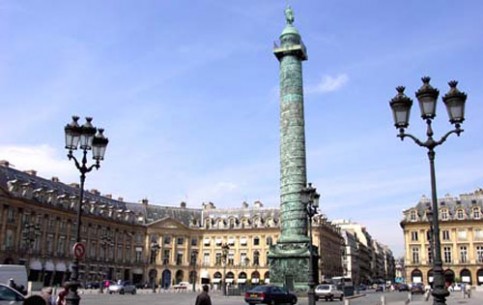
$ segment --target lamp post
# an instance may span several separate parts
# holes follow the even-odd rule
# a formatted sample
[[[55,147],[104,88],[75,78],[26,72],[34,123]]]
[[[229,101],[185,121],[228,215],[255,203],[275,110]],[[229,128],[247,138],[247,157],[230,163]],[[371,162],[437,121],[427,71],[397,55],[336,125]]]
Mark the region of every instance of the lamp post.
[[[434,259],[434,244],[433,240],[434,240],[433,236],[434,232],[432,221],[432,219],[434,219],[433,213],[431,209],[429,209],[426,213],[428,221],[429,221],[429,229],[430,227],[429,233],[430,231],[429,236],[428,244],[430,248],[430,250],[431,260],[428,262],[431,263]],[[434,279],[434,270],[433,272],[433,280],[431,283],[428,278],[428,284],[432,285],[430,286],[432,287]]]
[[[154,268],[156,271],[156,258],[158,253],[161,248],[157,241],[155,241],[155,240],[151,242],[151,256],[150,260],[151,264],[154,264]],[[154,294],[156,291],[156,280],[154,277],[152,280],[152,288]]]
[[[103,250],[103,257],[100,258],[104,260],[104,262],[108,262],[108,253],[111,246],[113,246],[113,243],[110,236],[106,233],[104,233],[100,238],[100,242],[99,240],[100,245]],[[104,287],[104,281],[106,274],[104,270],[105,266],[101,267],[101,275],[102,279],[100,285],[100,293],[103,293]]]
[[[313,188],[311,183],[307,183],[309,185],[301,190],[301,199],[302,203],[306,205],[306,210],[308,219],[309,229],[309,267],[309,272],[308,287],[309,285],[308,294],[308,305],[315,305],[315,279],[313,250],[312,239],[312,218],[318,213],[318,209],[320,194],[316,193],[316,188]]]
[[[30,261],[32,248],[36,240],[40,237],[41,233],[40,226],[39,224],[27,223],[25,223],[22,233],[22,239],[23,245],[27,255],[27,259],[25,264],[27,269],[27,275],[30,276]]]
[[[192,251],[192,258],[193,272],[192,277],[193,275],[192,282],[193,280],[192,289],[194,293],[196,290],[196,286],[197,274],[196,267],[198,252],[198,250],[194,249]]]
[[[448,112],[450,124],[454,124],[454,129],[446,133],[441,139],[437,141],[433,139],[432,121],[436,115],[436,103],[439,95],[439,91],[431,86],[429,77],[422,77],[423,85],[415,94],[418,100],[421,112],[422,119],[426,121],[427,129],[426,133],[427,139],[424,143],[413,135],[405,133],[405,129],[409,124],[410,109],[413,101],[404,94],[405,87],[401,86],[397,87],[398,94],[389,102],[392,109],[394,118],[395,126],[399,131],[398,137],[402,140],[407,137],[411,138],[416,144],[427,149],[430,165],[430,173],[432,196],[432,227],[433,231],[432,242],[434,246],[433,269],[433,283],[434,288],[432,294],[434,298],[433,305],[444,305],[449,294],[444,285],[444,278],[441,255],[441,249],[438,216],[438,207],[436,187],[436,179],[434,162],[435,156],[434,148],[444,143],[449,136],[454,133],[459,136],[463,129],[461,129],[461,124],[464,120],[464,108],[467,96],[464,92],[460,92],[456,87],[458,82],[453,80],[449,82],[450,89],[442,98]]]
[[[222,291],[224,296],[228,295],[227,294],[226,287],[226,269],[228,254],[230,248],[228,244],[227,243],[223,243],[221,247],[222,247],[222,251],[223,269],[223,274]]]
[[[93,118],[87,117],[84,125],[80,126],[78,123],[79,116],[72,116],[73,121],[65,126],[65,147],[68,151],[68,156],[69,160],[74,160],[76,168],[80,171],[80,188],[79,203],[77,209],[76,236],[76,244],[81,243],[80,233],[83,198],[84,194],[84,185],[86,174],[94,168],[99,169],[100,163],[104,158],[105,151],[109,140],[103,134],[104,129],[98,129],[93,126],[91,122]],[[69,289],[66,299],[66,305],[78,305],[80,302],[80,298],[77,292],[79,285],[78,279],[79,273],[79,258],[74,256],[72,267],[72,276],[70,280],[67,284]],[[95,161],[93,165],[87,166],[87,152],[92,149],[92,156]],[[82,160],[79,162],[72,152],[79,148],[82,150]]]

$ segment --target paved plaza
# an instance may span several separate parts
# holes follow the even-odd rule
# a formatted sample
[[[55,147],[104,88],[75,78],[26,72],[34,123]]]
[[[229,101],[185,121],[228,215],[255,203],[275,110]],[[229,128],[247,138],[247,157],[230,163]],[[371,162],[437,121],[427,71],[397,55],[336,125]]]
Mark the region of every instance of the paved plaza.
[[[81,305],[123,305],[140,304],[147,305],[152,304],[175,305],[187,305],[194,304],[197,293],[189,292],[178,293],[170,292],[166,292],[153,294],[151,291],[140,291],[135,295],[119,295],[99,294],[96,292],[87,292],[81,295]],[[406,293],[390,292],[382,294],[378,293],[369,292],[366,294],[346,301],[350,304],[355,305],[381,305],[381,296],[384,296],[386,304],[398,305],[396,304],[404,305],[409,295]],[[447,298],[446,305],[479,305],[483,304],[483,291],[473,291],[471,298],[463,298],[462,293],[454,293]],[[246,304],[242,296],[222,296],[218,291],[210,292],[213,305],[225,305]],[[422,295],[415,295],[410,303],[412,305],[432,305],[432,299],[425,301]],[[346,304],[345,302],[337,301],[330,302],[318,301],[317,304],[338,305]],[[300,296],[298,304],[303,305],[308,305],[307,298]]]

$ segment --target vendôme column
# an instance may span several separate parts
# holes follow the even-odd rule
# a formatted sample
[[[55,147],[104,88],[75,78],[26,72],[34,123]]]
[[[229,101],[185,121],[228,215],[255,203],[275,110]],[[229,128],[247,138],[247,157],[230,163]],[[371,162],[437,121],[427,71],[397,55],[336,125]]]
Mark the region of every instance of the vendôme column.
[[[310,255],[309,238],[307,234],[307,219],[306,208],[301,199],[301,191],[306,185],[307,180],[306,173],[306,159],[304,109],[302,63],[307,59],[306,50],[298,31],[293,25],[294,19],[293,10],[289,6],[285,11],[286,25],[280,37],[280,46],[275,46],[274,53],[280,63],[280,183],[281,198],[280,218],[281,235],[276,245],[271,246],[269,254],[270,270],[270,281],[275,284],[284,285],[291,290],[306,290]]]

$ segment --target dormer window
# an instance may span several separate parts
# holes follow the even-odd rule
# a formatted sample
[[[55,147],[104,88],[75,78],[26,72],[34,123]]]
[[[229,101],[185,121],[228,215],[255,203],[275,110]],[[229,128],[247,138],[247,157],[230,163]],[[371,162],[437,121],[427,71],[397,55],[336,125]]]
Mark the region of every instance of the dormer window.
[[[481,218],[481,214],[479,208],[473,208],[473,218],[475,219],[479,219]]]
[[[464,219],[464,211],[462,209],[458,209],[457,212],[457,219],[460,220]]]
[[[414,210],[410,212],[410,221],[416,221],[416,210],[415,212]]]
[[[441,220],[448,220],[448,210],[446,209],[444,209],[440,211],[441,213]]]

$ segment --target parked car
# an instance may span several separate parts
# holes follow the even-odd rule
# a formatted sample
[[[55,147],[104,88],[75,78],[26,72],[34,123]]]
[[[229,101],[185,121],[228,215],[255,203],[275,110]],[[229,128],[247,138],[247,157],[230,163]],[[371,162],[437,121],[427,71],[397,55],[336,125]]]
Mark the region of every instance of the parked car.
[[[114,284],[110,284],[108,288],[109,295],[110,294],[117,293],[121,294],[130,293],[134,295],[135,293],[136,295],[136,287],[129,281],[121,281],[121,282]]]
[[[341,290],[337,289],[337,286],[332,284],[322,284],[317,286],[315,290],[316,300],[322,299],[333,301],[334,299],[338,299],[343,300],[344,294]]]
[[[413,283],[411,286],[410,290],[411,294],[424,294],[425,292],[424,285],[421,283]]]
[[[190,285],[190,283],[188,282],[181,282],[177,284],[172,286],[172,288],[179,290],[183,290],[187,289]]]
[[[284,288],[273,285],[261,285],[253,288],[245,293],[245,302],[251,305],[260,303],[267,304],[292,304],[292,305],[297,303],[297,296],[289,292]]]
[[[1,304],[22,305],[24,301],[25,297],[21,293],[14,289],[4,284],[0,284],[0,304]]]
[[[100,282],[92,281],[93,282],[88,282],[85,284],[85,288],[88,289],[99,289],[100,287]]]
[[[367,286],[363,284],[361,284],[358,286],[358,290],[361,291],[365,291],[367,288]]]
[[[403,283],[399,283],[398,285],[397,283],[396,290],[399,291],[409,291],[409,287],[408,285]]]
[[[375,292],[383,292],[384,290],[384,285],[380,284],[381,285],[377,285],[375,289]]]

